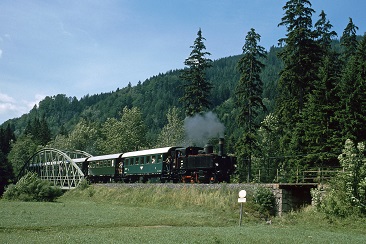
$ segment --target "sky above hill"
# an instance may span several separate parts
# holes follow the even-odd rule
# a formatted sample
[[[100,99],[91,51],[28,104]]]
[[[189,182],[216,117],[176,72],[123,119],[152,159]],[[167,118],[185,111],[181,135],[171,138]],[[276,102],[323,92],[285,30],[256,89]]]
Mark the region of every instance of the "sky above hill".
[[[279,39],[285,36],[286,28],[277,26],[284,14],[282,7],[286,4],[286,0],[158,0],[54,0],[50,1],[38,0],[1,0],[0,5],[0,124],[9,119],[17,117],[27,112],[46,96],[64,94],[68,97],[90,95],[113,91],[126,86],[129,82],[133,85],[152,76],[172,70],[184,68],[184,61],[190,54],[190,47],[197,36],[197,31],[201,27],[207,51],[212,54],[209,58],[214,59],[240,54],[248,31],[253,27],[261,37],[260,45],[267,49],[277,44]],[[366,8],[366,0],[312,0],[312,7],[316,12],[314,16],[314,24],[323,9],[335,30],[341,36],[351,16],[358,29],[361,36],[366,30],[366,18],[364,12]]]

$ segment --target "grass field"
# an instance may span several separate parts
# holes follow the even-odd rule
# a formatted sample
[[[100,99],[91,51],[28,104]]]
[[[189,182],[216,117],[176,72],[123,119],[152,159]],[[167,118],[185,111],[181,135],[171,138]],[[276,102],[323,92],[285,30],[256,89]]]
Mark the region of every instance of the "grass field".
[[[54,203],[40,202],[14,202],[0,201],[0,243],[365,243],[366,237],[366,225],[363,220],[353,219],[342,220],[336,219],[330,220],[310,209],[297,213],[291,213],[281,218],[274,218],[271,225],[266,224],[252,209],[246,206],[242,226],[238,227],[239,211],[239,204],[230,202],[236,197],[236,192],[229,189],[222,190],[172,189],[154,187],[141,189],[120,188],[114,189],[99,187],[90,187],[82,191],[78,190],[68,192]]]

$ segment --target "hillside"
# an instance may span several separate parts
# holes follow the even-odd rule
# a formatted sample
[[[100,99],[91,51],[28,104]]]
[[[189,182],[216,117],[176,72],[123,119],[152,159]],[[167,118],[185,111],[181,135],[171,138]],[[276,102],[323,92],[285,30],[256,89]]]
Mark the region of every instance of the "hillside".
[[[145,123],[149,129],[148,134],[148,138],[154,138],[161,129],[166,123],[166,113],[171,106],[182,107],[179,100],[182,94],[182,80],[179,78],[181,70],[174,70],[148,78],[144,82],[140,82],[135,86],[129,85],[123,88],[117,88],[116,91],[92,95],[86,95],[79,100],[74,97],[69,97],[64,94],[48,97],[44,99],[28,113],[23,115],[19,118],[12,119],[7,121],[3,124],[4,128],[9,123],[14,130],[16,135],[21,135],[29,122],[36,118],[45,118],[51,130],[51,137],[54,137],[61,132],[67,132],[71,131],[81,118],[99,123],[104,122],[107,118],[118,117],[123,107],[137,107],[142,111]],[[239,75],[236,68],[240,55],[228,57],[222,58],[213,62],[213,66],[207,72],[207,76],[214,87],[211,94],[212,110],[216,112],[227,128],[227,131],[232,131],[231,125],[228,121],[234,121],[235,117],[228,120],[223,119],[224,114],[223,110],[233,110],[233,104],[228,102],[233,95],[237,81],[239,80]],[[281,64],[276,55],[278,48],[272,47],[269,52],[267,61],[265,60],[266,67],[263,71],[262,76],[264,83],[264,97],[268,98],[269,104],[273,103],[273,99],[275,96],[275,88]]]

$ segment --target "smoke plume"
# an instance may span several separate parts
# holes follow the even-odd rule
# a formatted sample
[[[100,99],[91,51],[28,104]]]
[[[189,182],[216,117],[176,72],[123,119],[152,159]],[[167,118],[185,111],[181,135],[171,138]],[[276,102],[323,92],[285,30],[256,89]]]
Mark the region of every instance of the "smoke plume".
[[[187,143],[193,145],[202,146],[206,144],[210,138],[215,138],[224,137],[224,133],[225,127],[219,120],[216,115],[210,111],[206,113],[202,114],[197,114],[192,117],[187,117],[184,122],[184,125]]]

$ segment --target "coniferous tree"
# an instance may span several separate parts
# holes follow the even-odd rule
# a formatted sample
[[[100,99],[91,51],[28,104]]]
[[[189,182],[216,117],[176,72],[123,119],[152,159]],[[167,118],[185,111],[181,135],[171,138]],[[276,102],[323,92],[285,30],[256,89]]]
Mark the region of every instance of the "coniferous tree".
[[[357,38],[356,31],[357,33],[358,28],[353,22],[352,18],[349,18],[349,22],[344,30],[343,34],[340,41],[341,41],[341,45],[343,48],[343,60],[346,64],[349,59],[356,51],[358,43]]]
[[[337,98],[335,88],[340,76],[341,70],[341,64],[338,57],[339,55],[332,50],[331,46],[332,38],[336,36],[336,32],[331,31],[332,26],[327,18],[323,10],[319,16],[320,18],[315,25],[315,31],[322,56],[319,66],[318,78],[314,83],[313,90],[309,93],[308,98],[301,116],[300,126],[304,132],[304,153],[307,155],[304,159],[309,166],[323,166],[336,164],[339,147],[337,137],[339,129],[338,125],[334,120],[334,111],[339,101]]]
[[[41,121],[40,121],[39,136],[39,140],[41,144],[41,145],[45,146],[51,139],[51,132],[50,130],[47,122],[45,116],[43,116]]]
[[[12,168],[3,152],[1,150],[0,153],[0,197],[4,191],[5,187],[9,184],[13,177]]]
[[[366,140],[366,132],[365,128],[366,120],[366,111],[365,113],[366,100],[365,96],[366,92],[366,33],[359,43],[354,55],[350,57],[346,66],[345,70],[338,88],[339,90],[340,103],[341,107],[337,112],[342,130],[342,139],[350,139],[357,142],[361,142]]]
[[[260,60],[266,57],[266,53],[263,47],[258,44],[260,40],[260,35],[256,33],[253,27],[248,33],[245,39],[245,43],[243,47],[243,56],[238,63],[238,69],[241,75],[241,76],[236,88],[236,104],[239,112],[237,119],[238,125],[244,130],[238,144],[238,154],[240,158],[247,158],[247,181],[250,182],[251,178],[251,157],[258,148],[257,131],[260,125],[256,119],[258,115],[258,111],[262,109],[265,110],[262,99],[263,87],[263,83],[260,77],[260,74],[264,66]]]
[[[15,141],[15,135],[9,123],[4,131],[3,127],[0,127],[0,151],[2,151],[5,156],[10,152],[11,147],[11,143]]]
[[[315,33],[312,29],[312,15],[315,11],[310,7],[312,6],[309,0],[289,0],[283,8],[285,10],[285,14],[278,26],[285,26],[287,29],[286,37],[279,40],[280,43],[285,45],[282,51],[279,55],[284,63],[284,69],[282,70],[279,82],[280,88],[279,101],[279,108],[285,118],[290,120],[294,117],[291,115],[298,115],[301,111],[305,102],[305,98],[312,86],[312,82],[316,79],[316,66],[320,58],[319,54],[320,50],[314,38]]]
[[[1,126],[0,129],[0,196],[1,196],[4,190],[6,185],[9,184],[10,180],[12,180],[13,176],[12,168],[7,158],[7,156],[10,151],[11,147],[11,143],[15,142],[15,136],[12,130],[11,129],[10,124],[8,124],[5,130]]]
[[[31,136],[37,144],[45,146],[51,139],[51,132],[48,126],[48,124],[45,118],[45,116],[44,115],[40,121],[38,117],[35,117],[32,121],[28,121],[24,134],[27,135]]]
[[[191,46],[192,50],[189,57],[185,60],[184,64],[189,68],[184,69],[181,77],[186,83],[183,87],[184,87],[184,95],[180,99],[184,104],[185,112],[187,116],[192,116],[205,110],[209,108],[211,103],[209,97],[212,87],[211,83],[207,80],[205,72],[207,68],[211,67],[212,60],[206,57],[206,55],[211,55],[209,52],[205,51],[206,49],[204,42],[205,38],[201,35],[203,34],[200,28],[198,32],[193,46]]]
[[[318,38],[318,42],[320,46],[320,51],[326,56],[331,50],[331,45],[333,38],[337,36],[336,32],[331,30],[333,26],[330,22],[326,17],[326,15],[324,11],[323,10],[319,16],[320,17],[318,21],[314,24],[316,34]]]
[[[285,26],[287,29],[286,37],[279,40],[280,44],[284,45],[283,50],[278,54],[284,63],[284,67],[280,74],[280,78],[278,84],[278,94],[276,108],[276,114],[280,120],[281,132],[282,133],[280,143],[282,153],[286,156],[292,156],[283,161],[283,170],[288,173],[287,180],[291,181],[297,170],[301,170],[302,166],[296,156],[304,154],[304,132],[302,127],[298,126],[301,119],[301,114],[309,94],[312,90],[317,79],[318,67],[320,61],[321,53],[319,45],[315,39],[317,33],[312,30],[312,15],[315,11],[310,7],[312,6],[309,0],[289,0],[283,8],[285,12],[284,16],[278,26]]]

